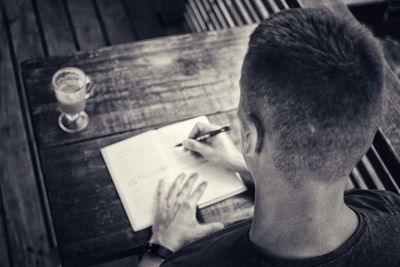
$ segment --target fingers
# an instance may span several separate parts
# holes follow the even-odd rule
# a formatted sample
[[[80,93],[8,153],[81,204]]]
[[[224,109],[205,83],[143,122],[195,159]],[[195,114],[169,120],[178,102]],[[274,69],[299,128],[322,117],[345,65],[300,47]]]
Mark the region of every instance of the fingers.
[[[182,144],[184,147],[184,148],[194,152],[196,152],[204,156],[209,155],[211,152],[212,154],[212,148],[208,145],[197,141],[193,139],[187,139],[183,141]]]
[[[157,210],[163,210],[166,203],[165,194],[165,183],[164,179],[161,179],[159,182],[157,189]]]
[[[159,182],[157,192],[158,199],[159,203],[160,201],[164,200],[165,194],[165,183],[164,179],[161,179]]]
[[[189,204],[189,198],[188,200],[189,195],[191,192],[194,184],[198,176],[198,174],[197,173],[193,173],[186,181],[177,195],[173,203],[171,202],[172,211],[171,212],[174,217],[179,210],[184,204]]]
[[[191,192],[194,184],[197,178],[198,178],[198,174],[197,173],[193,173],[186,181],[183,186],[179,193],[178,194],[177,198],[182,199],[180,200],[185,200]]]
[[[183,180],[184,182],[185,175],[186,174],[182,173],[178,175],[178,176],[175,180],[168,193],[167,199],[168,201],[168,205],[169,207],[173,205],[175,203],[179,188],[181,187]]]
[[[190,134],[189,134],[188,138],[195,138],[199,135],[206,132],[218,129],[220,128],[220,126],[213,124],[202,122],[197,122],[193,128]]]
[[[203,195],[207,187],[207,182],[202,182],[201,184],[197,186],[197,187],[192,194],[189,199],[190,204],[194,206],[197,205],[198,202]]]

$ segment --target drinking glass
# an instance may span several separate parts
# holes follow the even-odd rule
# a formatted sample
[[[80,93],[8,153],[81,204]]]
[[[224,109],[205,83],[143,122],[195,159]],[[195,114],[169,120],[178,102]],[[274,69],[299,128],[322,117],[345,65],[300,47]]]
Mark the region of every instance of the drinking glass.
[[[88,114],[85,111],[86,103],[86,99],[92,95],[93,91],[93,84],[90,78],[80,69],[73,67],[67,67],[59,70],[52,76],[52,84],[58,103],[58,107],[61,113],[58,119],[58,124],[61,129],[69,133],[75,133],[84,130],[87,126],[89,122]]]

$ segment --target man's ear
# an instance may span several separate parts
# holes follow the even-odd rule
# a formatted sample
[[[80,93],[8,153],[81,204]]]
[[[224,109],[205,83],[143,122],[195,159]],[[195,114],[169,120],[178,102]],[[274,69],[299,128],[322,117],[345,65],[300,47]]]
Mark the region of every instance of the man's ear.
[[[259,118],[255,115],[252,115],[252,114],[247,116],[247,129],[245,133],[245,137],[243,141],[243,153],[247,154],[249,156],[256,154],[259,154],[262,148],[264,140],[264,128]]]

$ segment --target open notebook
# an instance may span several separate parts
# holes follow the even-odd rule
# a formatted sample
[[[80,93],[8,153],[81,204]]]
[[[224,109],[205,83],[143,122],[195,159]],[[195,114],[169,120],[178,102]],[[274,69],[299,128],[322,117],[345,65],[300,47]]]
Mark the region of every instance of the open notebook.
[[[206,117],[202,116],[154,130],[149,131],[111,145],[101,149],[101,152],[112,178],[134,231],[141,230],[152,225],[155,210],[156,190],[160,179],[165,179],[167,189],[179,173],[184,172],[188,176],[195,171],[200,175],[195,185],[205,180],[208,182],[208,187],[197,205],[201,208],[215,203],[245,191],[245,186],[239,175],[233,172],[217,166],[199,157],[195,157],[189,152],[184,151],[182,147],[174,148],[175,144],[185,140],[197,121],[209,122]]]

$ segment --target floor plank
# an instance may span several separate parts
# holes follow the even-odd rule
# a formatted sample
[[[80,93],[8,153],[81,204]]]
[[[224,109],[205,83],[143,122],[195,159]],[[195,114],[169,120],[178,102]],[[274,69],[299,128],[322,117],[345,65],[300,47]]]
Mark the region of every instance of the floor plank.
[[[134,256],[127,257],[117,260],[101,264],[96,265],[93,267],[116,267],[114,266],[123,267],[136,267],[138,264],[139,260],[137,255],[132,255]]]
[[[132,25],[129,21],[125,10],[122,4],[121,0],[97,0],[97,4],[105,27],[108,38],[111,44],[117,44],[129,42],[136,40],[134,33]]]
[[[151,3],[153,1],[138,0],[140,1],[123,0],[129,14],[129,18],[133,24],[135,31],[137,35],[139,40],[154,38],[166,35],[166,31],[161,22],[161,18],[157,14]]]
[[[27,140],[15,77],[19,77],[14,71],[9,45],[6,26],[1,15],[0,18],[0,72],[2,76],[0,81],[0,161],[2,165],[0,179],[0,184],[5,216],[7,224],[7,235],[11,251],[12,266],[56,266],[51,256],[53,251],[49,248],[47,234],[42,213],[37,186]],[[29,25],[19,25],[20,22],[25,23],[29,21],[17,17],[11,26],[12,29],[28,29]],[[21,57],[28,56],[26,51],[21,52]],[[35,40],[32,34],[27,40]],[[27,50],[29,45],[26,41],[25,45]],[[18,50],[22,46],[17,46]]]
[[[106,44],[96,13],[92,4],[92,1],[86,0],[67,0],[69,12],[77,39],[79,44],[78,50],[84,51],[104,47]]]
[[[18,1],[5,1],[2,2],[5,8],[7,17],[9,20],[10,30],[14,45],[14,49],[19,61],[30,59],[36,57],[42,57],[45,55],[44,50],[40,36],[38,28],[38,22],[35,16],[31,0],[22,0]],[[17,2],[17,4],[13,3]]]
[[[9,256],[10,251],[9,249],[7,233],[6,225],[6,221],[5,214],[3,206],[3,200],[1,192],[1,186],[0,189],[0,263],[5,267],[10,267],[11,265],[10,259]]]
[[[64,8],[62,0],[34,0],[36,4],[38,9],[43,30],[43,34],[46,42],[47,50],[49,55],[55,55],[68,54],[74,52],[76,48],[70,27],[68,23],[67,17]]]

